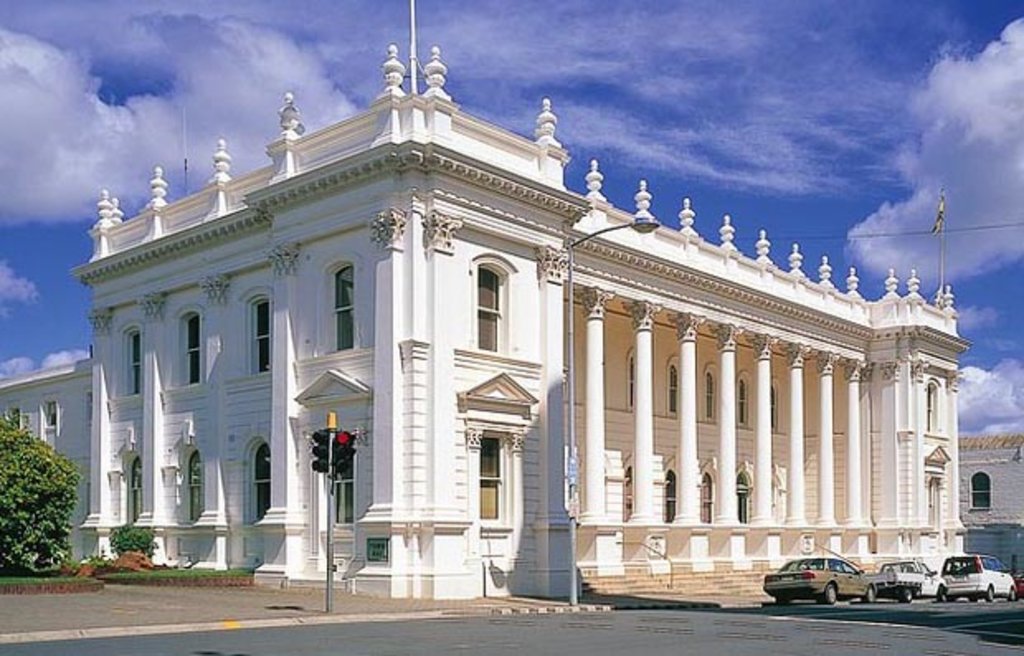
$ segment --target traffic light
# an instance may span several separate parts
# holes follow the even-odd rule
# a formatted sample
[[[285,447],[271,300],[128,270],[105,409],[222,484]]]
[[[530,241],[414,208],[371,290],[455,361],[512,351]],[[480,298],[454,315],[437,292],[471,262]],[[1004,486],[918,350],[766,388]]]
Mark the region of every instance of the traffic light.
[[[327,429],[322,429],[314,432],[312,436],[312,454],[313,458],[311,464],[313,471],[320,473],[327,473],[329,468],[328,460],[332,441],[331,431]]]
[[[334,469],[333,473],[335,478],[339,478],[344,468],[351,462],[354,457],[356,449],[355,444],[355,435],[348,431],[337,431],[332,443],[333,453],[332,463]]]

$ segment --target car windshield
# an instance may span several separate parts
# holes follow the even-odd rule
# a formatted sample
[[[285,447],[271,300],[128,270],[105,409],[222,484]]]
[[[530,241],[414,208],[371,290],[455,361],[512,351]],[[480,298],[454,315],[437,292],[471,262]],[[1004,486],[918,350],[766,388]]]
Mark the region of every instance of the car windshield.
[[[977,573],[976,562],[973,557],[967,557],[965,558],[950,558],[946,560],[943,569],[943,575],[964,575]]]

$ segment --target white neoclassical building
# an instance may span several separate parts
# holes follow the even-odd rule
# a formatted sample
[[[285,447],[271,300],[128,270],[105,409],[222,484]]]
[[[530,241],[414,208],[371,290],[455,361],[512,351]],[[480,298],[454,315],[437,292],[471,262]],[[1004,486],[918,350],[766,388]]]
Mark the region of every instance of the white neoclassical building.
[[[645,235],[626,229],[595,238],[576,249],[576,296],[567,304],[565,240],[633,221],[635,211],[615,208],[601,194],[603,176],[593,162],[583,194],[568,189],[562,175],[569,156],[555,137],[557,119],[545,100],[533,137],[525,138],[467,114],[445,93],[445,68],[436,49],[425,67],[427,91],[412,94],[393,47],[384,65],[384,90],[366,112],[306,135],[293,97],[287,95],[266,167],[238,175],[223,141],[216,148],[212,177],[201,191],[170,203],[161,170],[153,176],[151,202],[130,219],[104,190],[93,230],[94,254],[73,275],[92,288],[93,357],[70,367],[0,381],[0,410],[17,411],[34,432],[77,460],[84,474],[74,540],[82,554],[107,549],[111,529],[129,522],[156,529],[159,559],[214,568],[250,566],[268,581],[320,580],[325,569],[326,488],[309,467],[309,436],[332,410],[361,436],[356,464],[338,485],[338,570],[356,589],[395,596],[450,598],[513,593],[565,594],[569,571],[568,512],[579,513],[578,563],[586,576],[756,569],[802,553],[827,548],[866,562],[893,555],[936,555],[959,549],[956,359],[964,349],[949,288],[929,302],[912,272],[903,287],[892,273],[879,300],[862,297],[854,270],[837,283],[827,259],[806,268],[797,246],[778,257],[762,231],[753,257],[741,253],[730,220],[702,222],[684,198],[678,228],[664,227]],[[566,348],[574,348],[580,496],[567,500]],[[566,345],[566,305],[575,313],[576,343]],[[648,212],[651,196],[641,182],[636,212]]]

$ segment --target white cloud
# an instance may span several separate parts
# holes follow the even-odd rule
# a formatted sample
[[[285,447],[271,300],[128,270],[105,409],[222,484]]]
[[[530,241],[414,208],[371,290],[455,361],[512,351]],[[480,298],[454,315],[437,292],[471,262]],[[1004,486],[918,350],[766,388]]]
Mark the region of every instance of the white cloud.
[[[994,325],[998,322],[999,317],[999,313],[996,308],[990,307],[966,306],[957,309],[958,315],[957,326],[962,331],[970,332]]]
[[[7,378],[46,369],[69,365],[89,357],[89,351],[80,349],[69,349],[55,352],[46,355],[38,367],[32,358],[22,356],[0,361],[0,379]]]
[[[1004,359],[990,370],[969,366],[962,369],[962,382],[959,394],[960,432],[965,435],[980,434],[1019,433],[1024,432],[1024,361],[1016,359]]]
[[[6,317],[9,311],[7,304],[14,302],[28,303],[35,301],[38,296],[37,290],[33,282],[25,278],[19,277],[5,261],[0,260],[0,317]]]
[[[974,56],[946,55],[934,66],[913,104],[913,113],[920,130],[920,142],[900,155],[899,166],[912,191],[907,199],[886,203],[849,232],[851,237],[868,234],[929,230],[934,223],[940,188],[945,187],[947,195],[946,227],[948,231],[947,276],[956,279],[988,272],[1024,258],[1024,213],[1024,81],[1024,18],[1008,24],[999,38]],[[903,274],[915,265],[921,276],[933,280],[924,287],[934,289],[939,257],[939,241],[933,234],[914,237],[850,239],[850,250],[873,272],[880,273],[895,265]],[[960,232],[954,231],[1017,222],[1017,228]]]

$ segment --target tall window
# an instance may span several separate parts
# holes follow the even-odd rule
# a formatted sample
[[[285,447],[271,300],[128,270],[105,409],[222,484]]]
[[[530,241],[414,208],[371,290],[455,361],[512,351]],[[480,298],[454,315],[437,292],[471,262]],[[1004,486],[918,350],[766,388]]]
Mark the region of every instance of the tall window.
[[[480,518],[484,520],[499,520],[500,512],[501,478],[501,448],[498,438],[486,438],[481,439],[480,460]]]
[[[737,397],[737,414],[738,424],[745,427],[748,423],[748,390],[746,382],[744,380],[740,380],[738,384]]]
[[[56,429],[58,424],[58,406],[56,400],[47,400],[44,405],[44,412],[45,428],[50,429]]]
[[[253,358],[254,374],[269,371],[271,358],[271,334],[270,303],[264,299],[253,303]]]
[[[707,372],[705,378],[705,419],[711,422],[714,418],[715,392],[715,383],[714,378],[711,372]]]
[[[750,493],[751,491],[750,480],[746,472],[740,472],[736,481],[736,488],[738,515],[739,522],[744,524],[749,523],[750,507]]]
[[[477,287],[477,300],[478,324],[477,345],[479,349],[489,351],[498,351],[501,316],[500,298],[501,286],[501,278],[495,271],[481,266],[478,270]]]
[[[198,314],[193,313],[186,316],[183,321],[184,327],[186,381],[188,385],[200,383],[201,377],[200,318]]]
[[[262,520],[271,505],[271,453],[268,445],[264,443],[257,448],[254,455],[253,466],[254,508],[254,516],[256,521]]]
[[[630,409],[634,408],[635,400],[635,391],[636,375],[635,358],[631,355],[628,359],[628,370],[627,374],[628,378],[628,397],[627,402]]]
[[[933,529],[938,530],[941,528],[941,484],[939,478],[932,478],[928,485],[928,505],[930,525]]]
[[[354,270],[353,266],[347,266],[335,274],[334,286],[335,292],[334,310],[335,316],[336,348],[340,350],[352,349],[354,345]]]
[[[770,392],[770,403],[771,425],[771,429],[774,431],[778,430],[778,394],[776,385],[772,384]]]
[[[670,414],[677,414],[678,410],[679,384],[678,368],[674,365],[670,365],[668,372],[668,408]]]
[[[203,469],[201,457],[199,451],[193,451],[188,460],[187,474],[189,507],[188,512],[189,520],[193,522],[197,521],[202,514],[204,509],[203,474]]]
[[[339,524],[352,524],[354,520],[354,464],[355,458],[350,458],[345,462],[335,483],[335,521]]]
[[[623,485],[623,521],[628,521],[632,514],[633,510],[633,472],[632,467],[626,467]]]
[[[677,499],[677,484],[675,472],[671,470],[666,473],[664,511],[664,523],[671,523],[676,515]]]
[[[129,467],[127,511],[127,524],[134,524],[138,519],[141,512],[142,502],[142,463],[140,457],[135,457]]]
[[[977,472],[972,476],[970,481],[971,503],[971,508],[976,509],[987,509],[991,508],[991,480],[988,474],[981,472]]]
[[[931,433],[938,432],[938,395],[939,389],[936,383],[932,382],[928,384],[926,392],[926,430]]]
[[[700,493],[701,495],[701,522],[709,525],[712,521],[714,506],[714,492],[712,476],[708,473],[705,473],[702,478]]]
[[[137,330],[131,330],[126,335],[126,357],[128,366],[127,369],[128,394],[133,395],[141,393],[141,333]]]

